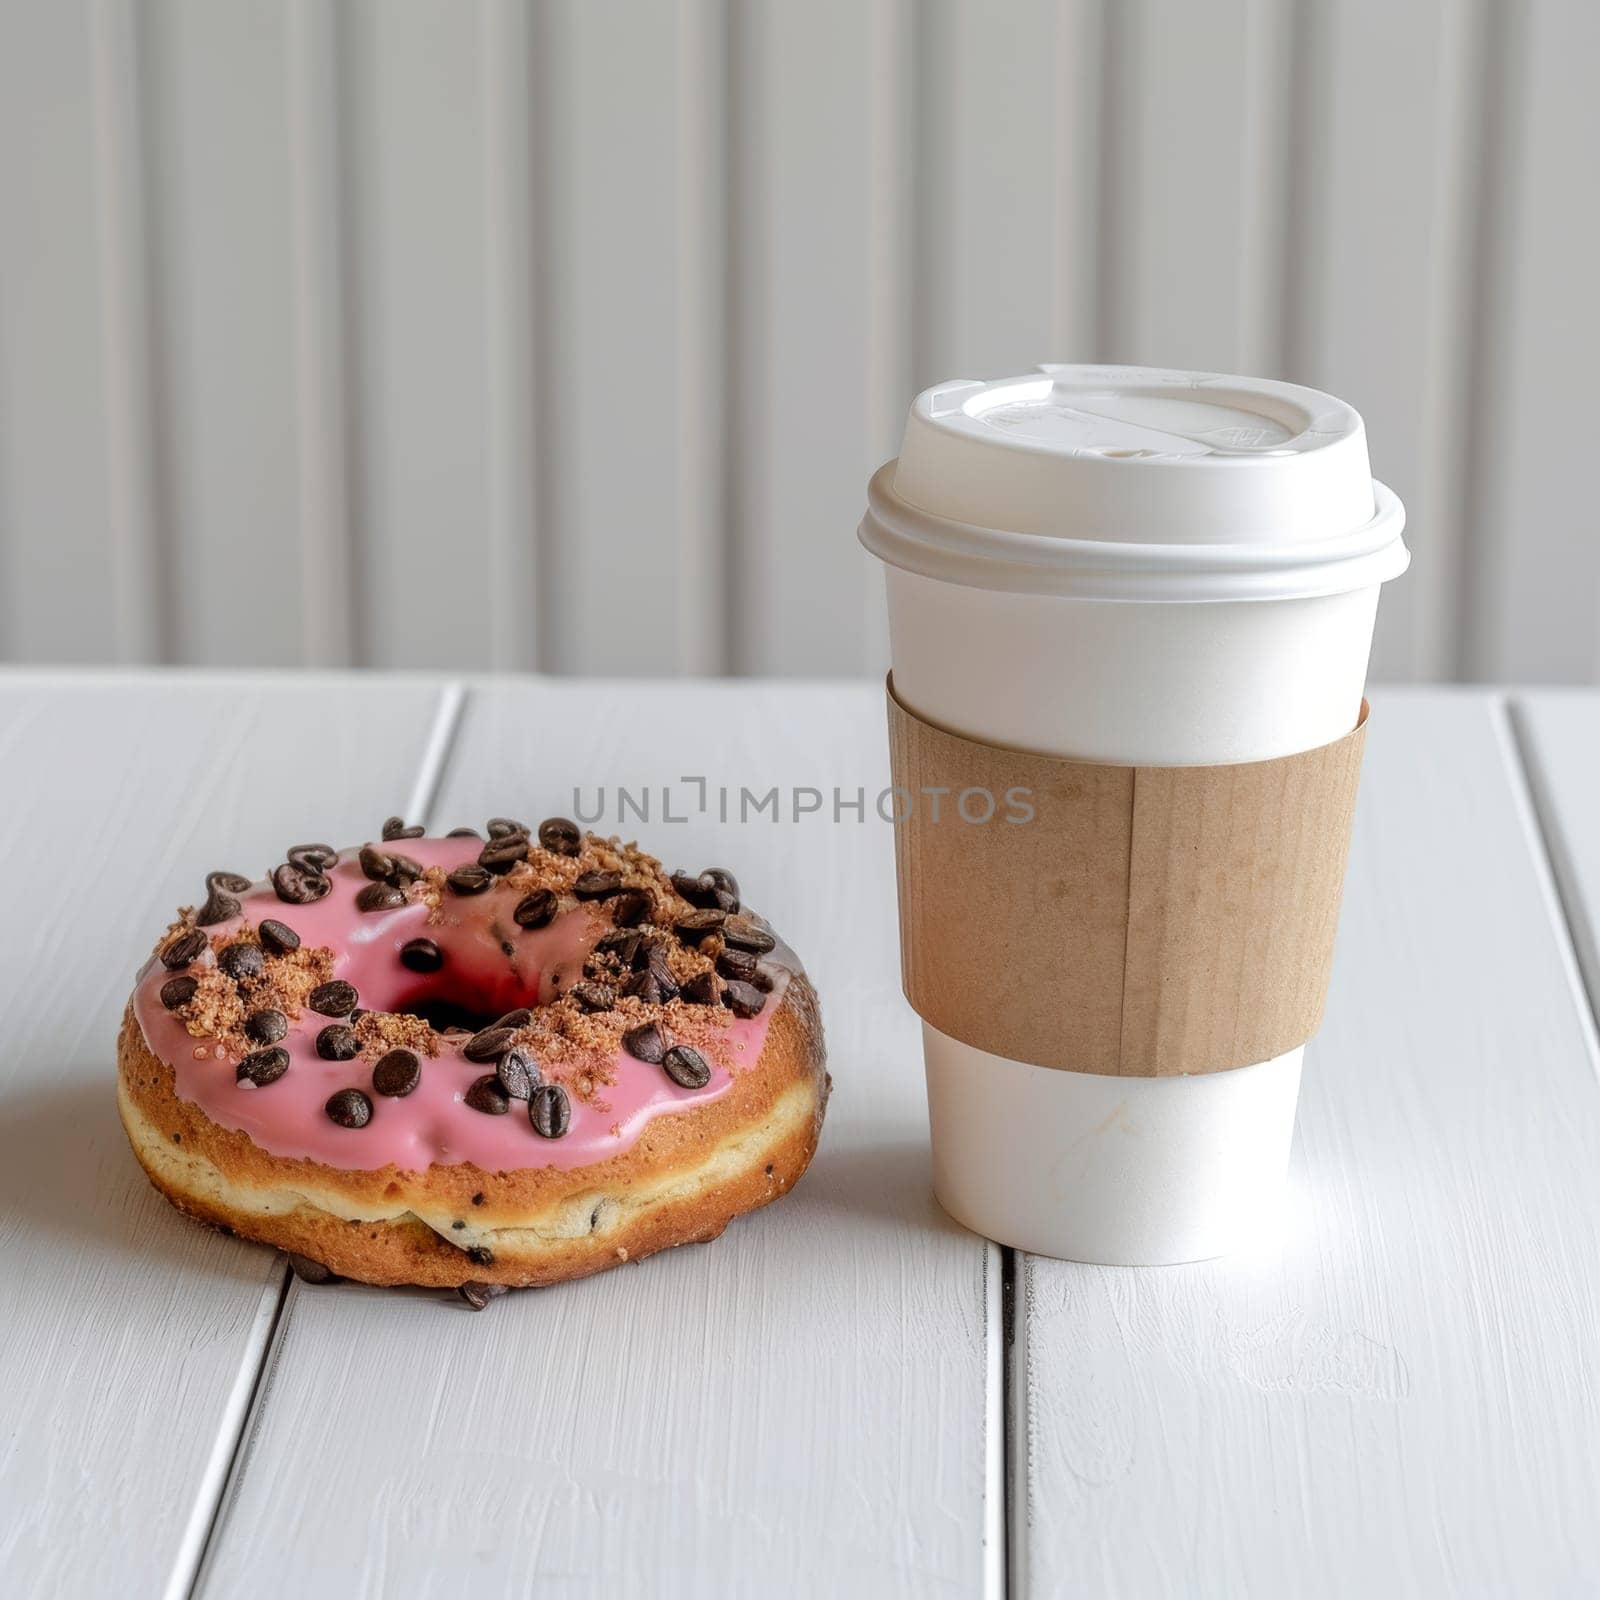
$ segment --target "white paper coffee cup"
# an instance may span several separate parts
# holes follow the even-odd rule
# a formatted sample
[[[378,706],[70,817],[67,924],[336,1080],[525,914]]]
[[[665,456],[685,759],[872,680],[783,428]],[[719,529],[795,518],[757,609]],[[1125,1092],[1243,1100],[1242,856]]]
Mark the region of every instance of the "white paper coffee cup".
[[[1359,716],[1380,584],[1408,565],[1400,502],[1371,476],[1363,422],[1350,406],[1319,392],[1273,381],[1148,369],[1047,366],[1028,378],[937,385],[913,404],[900,457],[873,477],[861,541],[886,564],[893,680],[899,702],[926,722],[986,743],[1088,761],[1177,767],[1264,760],[1328,745],[1351,731]],[[1276,1210],[1287,1167],[1303,1050],[1221,1072],[1175,1077],[1114,1077],[1010,1062],[923,1026],[936,1190],[947,1211],[988,1237],[1042,1254],[1123,1265],[1195,1260],[1240,1248]]]

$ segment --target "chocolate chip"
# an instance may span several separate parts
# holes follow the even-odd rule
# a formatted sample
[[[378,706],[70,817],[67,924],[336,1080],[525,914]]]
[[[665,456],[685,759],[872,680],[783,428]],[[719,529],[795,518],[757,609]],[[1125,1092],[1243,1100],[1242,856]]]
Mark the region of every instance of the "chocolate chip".
[[[236,1068],[236,1082],[248,1081],[259,1087],[264,1087],[280,1079],[288,1069],[290,1061],[288,1052],[281,1047],[274,1046],[249,1053],[240,1060]]]
[[[463,1047],[463,1055],[469,1060],[481,1063],[497,1060],[513,1043],[513,1031],[510,1027],[493,1026],[476,1032]]]
[[[669,1078],[681,1087],[688,1089],[700,1089],[710,1081],[711,1069],[701,1054],[690,1046],[679,1043],[668,1050],[661,1063]]]
[[[718,972],[729,978],[750,982],[757,969],[759,959],[750,951],[731,948],[726,948],[717,956],[716,967]]]
[[[530,893],[519,902],[513,912],[513,919],[518,926],[528,929],[537,929],[548,925],[555,917],[558,907],[557,896],[549,889],[541,888]]]
[[[486,1075],[474,1081],[463,1097],[466,1105],[476,1111],[490,1115],[503,1115],[510,1110],[510,1098],[502,1088],[494,1075]]]
[[[722,907],[728,910],[737,910],[740,897],[740,890],[736,879],[727,869],[719,867],[705,868],[701,876],[711,880],[719,897],[719,905],[723,897],[733,900],[734,905]]]
[[[476,1264],[485,1266],[493,1264],[494,1259],[493,1252],[487,1247],[479,1245],[467,1247],[465,1254]]]
[[[207,898],[196,919],[198,925],[210,926],[238,915],[241,909],[239,901],[232,897],[251,888],[251,880],[239,874],[225,871],[216,871],[206,875]]]
[[[450,838],[458,838],[463,837],[478,838],[482,837],[477,830],[470,827],[459,827],[450,830],[446,836]]]
[[[530,1024],[533,1018],[533,1013],[529,1008],[523,1007],[509,1011],[495,1021],[493,1027],[515,1029],[524,1027]]]
[[[775,936],[748,918],[729,916],[722,925],[722,933],[725,945],[759,954],[770,953],[776,946]]]
[[[179,975],[168,980],[162,985],[159,995],[163,1007],[170,1011],[177,1009],[192,999],[198,988],[198,980],[191,975]]]
[[[666,1051],[666,1040],[660,1028],[654,1023],[646,1023],[624,1032],[621,1042],[625,1050],[636,1059],[651,1064],[661,1064]]]
[[[360,912],[371,912],[394,909],[406,905],[406,896],[402,890],[386,883],[369,883],[356,895],[355,904]]]
[[[336,1281],[336,1275],[325,1265],[301,1254],[290,1252],[286,1254],[289,1265],[297,1278],[309,1284],[318,1285]]]
[[[346,980],[334,979],[320,985],[312,990],[307,999],[310,1009],[326,1016],[337,1017],[349,1015],[358,1004],[359,996],[355,987]]]
[[[608,870],[593,870],[580,875],[573,884],[573,893],[579,900],[594,900],[605,899],[620,892],[622,884],[620,872]]]
[[[653,902],[649,892],[639,889],[624,889],[611,900],[610,909],[614,923],[621,928],[635,927],[648,921],[653,911]]]
[[[566,1091],[558,1084],[545,1084],[536,1089],[529,1102],[530,1122],[535,1132],[544,1138],[559,1138],[566,1134],[570,1126],[571,1110]]]
[[[373,1109],[371,1102],[363,1092],[354,1088],[347,1088],[336,1092],[326,1102],[325,1111],[330,1120],[345,1128],[358,1129],[365,1127],[371,1119]]]
[[[670,880],[676,892],[693,906],[705,909],[715,905],[716,882],[706,873],[694,875],[681,871],[677,871],[671,874]]]
[[[533,1056],[528,1051],[518,1048],[513,1048],[506,1051],[499,1061],[496,1074],[500,1086],[511,1099],[528,1100],[540,1081],[539,1070]]]
[[[726,921],[726,915],[721,909],[709,908],[692,911],[674,923],[674,932],[680,940],[687,944],[697,945],[712,933],[718,931]]]
[[[249,1038],[258,1045],[275,1044],[286,1036],[289,1022],[283,1012],[273,1009],[263,1009],[250,1014],[244,1025],[244,1031]]]
[[[519,835],[508,835],[490,839],[480,852],[478,858],[479,865],[491,873],[503,875],[509,872],[513,866],[526,859],[531,848],[527,839]]]
[[[400,949],[400,962],[409,970],[423,974],[437,972],[444,964],[443,953],[435,942],[426,938],[417,938],[406,942]]]
[[[509,1291],[504,1284],[479,1282],[474,1281],[459,1285],[457,1292],[459,1297],[475,1311],[482,1311],[494,1299],[504,1295]]]
[[[491,839],[515,836],[527,838],[531,832],[528,825],[515,819],[504,817],[490,818],[486,826]]]
[[[410,839],[424,837],[425,828],[420,825],[407,826],[400,816],[391,816],[383,823],[381,833],[382,839],[386,842],[403,839]]]
[[[453,870],[447,875],[446,882],[450,890],[463,895],[475,895],[486,891],[494,880],[491,875],[482,865],[466,864]]]
[[[766,1002],[766,995],[753,985],[745,981],[735,980],[728,983],[724,992],[724,1001],[737,1017],[750,1018],[759,1014]]]
[[[316,1055],[325,1060],[340,1061],[351,1060],[360,1053],[360,1042],[353,1029],[343,1024],[331,1024],[319,1030],[315,1042]]]
[[[190,964],[208,948],[208,938],[199,928],[190,927],[173,936],[161,950],[160,959],[167,968],[173,969]]]
[[[264,949],[273,955],[286,955],[299,948],[301,943],[299,936],[294,930],[276,919],[266,919],[259,924],[258,935]]]
[[[254,943],[237,942],[225,946],[218,956],[218,965],[221,970],[236,981],[259,978],[264,970],[265,962],[260,947]]]
[[[610,984],[596,980],[584,980],[574,985],[568,993],[585,1012],[595,1013],[609,1011],[615,1006],[617,998],[616,991]]]
[[[272,874],[272,884],[278,899],[290,904],[309,904],[321,899],[332,890],[331,880],[313,867],[291,861],[276,867]]]
[[[413,1092],[420,1082],[421,1072],[419,1059],[412,1051],[397,1047],[383,1055],[374,1066],[372,1080],[374,1092],[389,1097],[404,1097]]]
[[[721,987],[714,973],[704,972],[692,978],[681,987],[681,998],[687,1002],[698,1005],[714,1005],[719,1003]]]
[[[582,834],[577,825],[566,818],[554,817],[542,821],[538,830],[538,842],[546,850],[556,854],[572,857],[580,853]]]

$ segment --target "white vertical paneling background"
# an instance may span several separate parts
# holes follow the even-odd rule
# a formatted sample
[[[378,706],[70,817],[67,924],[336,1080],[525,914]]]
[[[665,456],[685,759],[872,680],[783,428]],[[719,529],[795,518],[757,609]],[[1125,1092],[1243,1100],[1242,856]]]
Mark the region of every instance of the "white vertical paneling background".
[[[1407,499],[1416,565],[1386,599],[1373,666],[1378,677],[1600,678],[1600,535],[1588,486],[1584,374],[1600,363],[1600,227],[1587,196],[1600,121],[1587,70],[1600,45],[1594,8],[1571,0],[929,0],[6,0],[0,7],[0,659],[536,668],[577,673],[867,673],[885,656],[877,575],[852,540],[867,472],[891,452],[910,394],[940,377],[997,375],[1045,359],[1135,360],[1276,373],[1334,389],[1368,415],[1376,469]]]

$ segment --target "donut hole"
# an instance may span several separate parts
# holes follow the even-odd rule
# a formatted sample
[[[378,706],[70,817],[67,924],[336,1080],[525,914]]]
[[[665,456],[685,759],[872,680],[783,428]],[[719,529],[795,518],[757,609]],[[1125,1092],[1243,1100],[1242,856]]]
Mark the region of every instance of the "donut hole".
[[[511,1010],[539,1005],[538,997],[514,981],[483,983],[460,977],[451,978],[442,973],[420,981],[414,988],[403,993],[386,1010],[418,1017],[440,1032],[458,1028],[474,1033],[489,1026]]]

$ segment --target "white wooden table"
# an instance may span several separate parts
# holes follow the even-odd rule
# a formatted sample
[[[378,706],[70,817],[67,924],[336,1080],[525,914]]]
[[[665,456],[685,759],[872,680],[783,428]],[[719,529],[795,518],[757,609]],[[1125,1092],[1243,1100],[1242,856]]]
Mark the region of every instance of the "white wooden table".
[[[870,687],[12,673],[0,676],[0,811],[9,891],[0,942],[0,1592],[7,1596],[710,1596],[1579,1594],[1600,1588],[1600,1085],[1592,1000],[1600,984],[1600,695],[1378,692],[1327,1028],[1311,1049],[1288,1209],[1251,1256],[1189,1268],[1127,1272],[1011,1257],[946,1220],[930,1195],[916,1027],[898,992],[890,837],[874,820],[695,821],[636,830],[674,864],[725,860],[806,957],[823,997],[835,1091],[818,1161],[794,1195],[701,1247],[556,1289],[509,1296],[479,1315],[432,1295],[300,1285],[273,1253],[188,1224],[151,1191],[124,1145],[113,1107],[114,1030],[134,968],[163,919],[217,865],[257,872],[293,838],[367,838],[390,811],[437,825],[571,809],[573,784],[725,783],[875,792],[887,782],[881,695]]]

